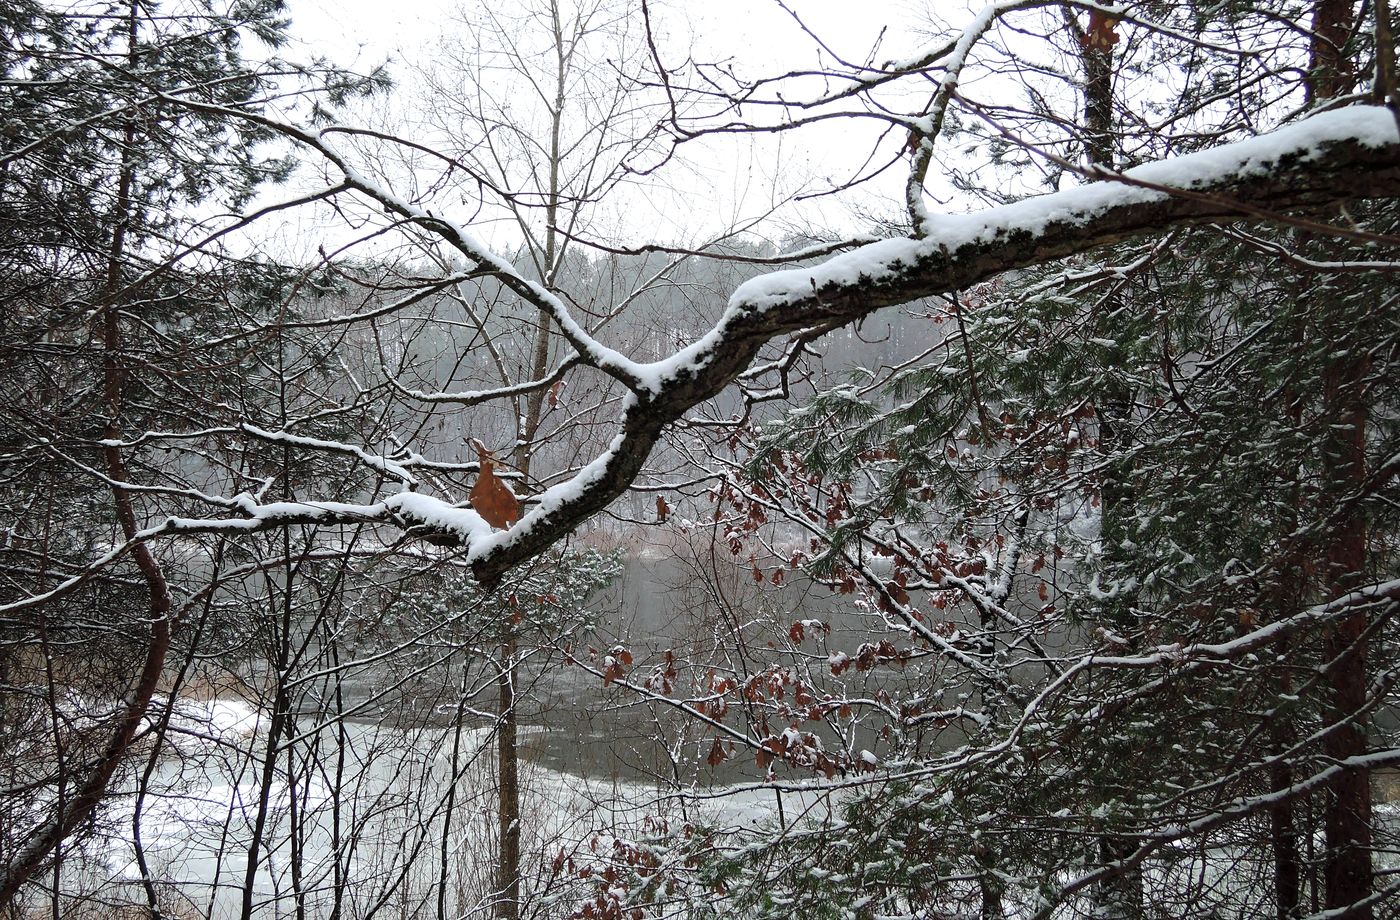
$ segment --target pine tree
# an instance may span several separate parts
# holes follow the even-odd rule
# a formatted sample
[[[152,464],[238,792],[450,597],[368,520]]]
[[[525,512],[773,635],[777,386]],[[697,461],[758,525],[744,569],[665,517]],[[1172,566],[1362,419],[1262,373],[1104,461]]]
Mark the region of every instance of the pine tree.
[[[141,442],[142,431],[198,426],[220,416],[218,392],[194,393],[176,356],[186,353],[196,328],[206,332],[240,311],[265,312],[280,269],[223,253],[199,212],[240,209],[260,185],[284,179],[291,164],[266,143],[273,135],[255,122],[223,113],[256,113],[277,96],[332,102],[369,85],[328,71],[299,73],[274,58],[287,26],[281,0],[191,3],[169,14],[151,0],[56,8],[26,0],[0,13],[0,74],[8,86],[0,107],[0,237],[3,369],[0,373],[0,470],[4,470],[4,561],[19,595],[39,596],[111,546],[131,541],[139,529],[140,481],[170,461]],[[49,698],[51,761],[40,757],[4,850],[0,904],[8,904],[71,836],[84,830],[145,717],[179,618],[166,570],[151,549],[138,542],[129,547],[130,565],[112,573],[125,589],[119,605],[96,594],[91,612],[124,632],[113,686],[93,678],[95,688],[122,701],[107,724],[86,731],[71,750],[60,704]],[[2,656],[15,682],[85,681],[84,668],[66,666],[111,643],[93,632],[87,609],[34,604],[25,619],[8,620]],[[217,386],[229,387],[238,375],[230,373]],[[6,700],[26,706],[22,692]]]

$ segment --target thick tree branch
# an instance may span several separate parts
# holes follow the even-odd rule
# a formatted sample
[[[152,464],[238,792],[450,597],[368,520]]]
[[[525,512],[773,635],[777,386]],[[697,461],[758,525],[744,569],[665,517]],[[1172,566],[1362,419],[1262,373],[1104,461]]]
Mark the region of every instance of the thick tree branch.
[[[1400,148],[1393,119],[1386,109],[1364,107],[1335,112],[1283,131],[1202,154],[1130,171],[1127,180],[1189,189],[1183,197],[1111,180],[966,216],[933,218],[927,238],[882,240],[816,266],[765,275],[738,288],[720,322],[710,332],[672,358],[645,368],[650,385],[629,402],[613,446],[572,481],[549,490],[539,508],[510,530],[470,549],[474,571],[486,584],[544,550],[624,492],[666,426],[699,403],[718,394],[754,361],[761,347],[772,338],[820,323],[848,324],[883,308],[974,285],[1009,270],[1038,264],[1171,227],[1220,221],[1249,220],[1356,198],[1390,197],[1400,194]]]
[[[533,510],[507,531],[489,532],[473,514],[409,492],[369,507],[329,502],[249,507],[246,521],[174,521],[148,529],[149,536],[176,532],[250,530],[300,523],[385,521],[445,544],[463,547],[479,581],[491,586],[511,568],[542,553],[627,490],[667,427],[700,403],[717,395],[753,364],[764,344],[777,337],[819,325],[834,329],[883,308],[969,287],[1005,272],[1050,261],[1172,227],[1221,221],[1260,221],[1351,199],[1400,196],[1400,140],[1392,113],[1381,107],[1360,106],[1325,113],[1274,133],[1186,157],[1150,164],[1093,184],[968,215],[929,216],[920,238],[883,239],[812,266],[762,275],[737,289],[715,327],[690,345],[660,362],[641,364],[593,342],[556,298],[481,246],[470,233],[362,177],[317,133],[229,110],[223,114],[256,120],[316,149],[346,174],[346,183],[391,212],[440,237],[559,321],[583,361],[615,375],[630,388],[611,447],[576,475],[540,495]]]

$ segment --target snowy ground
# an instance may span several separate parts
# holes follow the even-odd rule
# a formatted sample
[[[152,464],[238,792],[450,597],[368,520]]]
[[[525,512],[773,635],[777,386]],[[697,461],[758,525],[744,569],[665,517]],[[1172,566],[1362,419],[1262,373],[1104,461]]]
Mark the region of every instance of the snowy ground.
[[[353,723],[325,729],[327,736],[344,731],[349,755],[341,762],[329,746],[315,759],[298,754],[289,782],[286,754],[281,754],[263,807],[262,762],[266,752],[267,715],[236,699],[180,700],[171,721],[170,748],[156,759],[140,808],[140,843],[164,909],[175,917],[239,917],[248,875],[249,849],[261,811],[265,811],[263,837],[274,849],[260,852],[252,883],[254,917],[294,916],[297,906],[293,890],[301,890],[307,917],[329,916],[334,907],[333,890],[343,892],[342,917],[365,916],[376,906],[394,916],[432,915],[441,878],[450,878],[450,910],[455,917],[486,907],[485,893],[491,890],[488,855],[494,833],[494,756],[488,729],[464,730],[457,740],[458,774],[445,848],[443,836],[453,743],[452,733],[442,727],[407,730]],[[685,816],[730,826],[751,826],[777,815],[775,793],[765,790],[712,790],[687,802],[640,782],[582,776],[527,762],[522,769],[524,850],[544,856],[535,871],[546,877],[551,856],[584,848],[592,834],[631,834],[649,818]],[[137,795],[115,797],[100,820],[104,833],[86,855],[70,854],[64,867],[64,888],[72,894],[139,903],[145,900],[134,844]],[[790,793],[785,804],[792,815],[802,807]],[[339,877],[333,854],[341,853]]]
[[[288,774],[286,753],[280,754],[263,803],[262,765],[266,747],[266,716],[238,699],[181,700],[171,721],[171,748],[155,760],[147,794],[140,802],[140,837],[150,874],[168,916],[217,920],[239,917],[247,887],[250,842],[263,811],[263,840],[273,842],[251,874],[252,914],[259,918],[287,916],[328,917],[340,892],[342,917],[435,915],[440,889],[450,916],[489,915],[490,862],[494,830],[494,752],[486,729],[464,730],[455,740],[458,781],[449,784],[455,737],[445,727],[401,729],[362,723],[323,728],[327,736],[343,731],[348,755],[340,759],[332,747],[308,758],[303,742]],[[641,828],[682,819],[739,828],[776,820],[779,796],[773,789],[724,787],[678,793],[634,780],[581,776],[528,761],[522,769],[524,850],[537,855],[526,876],[548,880],[554,854],[582,852],[594,834],[632,836]],[[70,855],[63,871],[66,892],[133,904],[146,900],[134,846],[136,795],[115,798],[99,823],[106,833],[86,856]],[[1146,865],[1146,886],[1198,891],[1205,900],[1231,902],[1232,875],[1262,871],[1223,848],[1206,852],[1172,852]],[[808,809],[830,809],[831,798],[787,792],[781,806],[787,822],[801,820]],[[1400,820],[1400,806],[1381,805],[1377,817],[1392,825]],[[1238,904],[1244,915],[1269,906]]]

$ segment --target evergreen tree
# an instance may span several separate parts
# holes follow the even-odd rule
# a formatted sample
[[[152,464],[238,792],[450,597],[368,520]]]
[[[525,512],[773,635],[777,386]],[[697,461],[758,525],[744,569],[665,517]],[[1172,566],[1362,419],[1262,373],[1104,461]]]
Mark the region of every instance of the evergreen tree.
[[[238,373],[214,374],[205,393],[189,384],[188,348],[194,336],[272,310],[287,276],[274,266],[231,256],[216,245],[225,227],[207,217],[244,207],[260,184],[283,180],[291,163],[267,143],[273,134],[247,118],[276,99],[333,102],[370,85],[363,80],[289,67],[274,57],[287,25],[281,0],[188,3],[170,10],[147,0],[55,7],[23,0],[0,13],[0,77],[7,88],[0,102],[0,352],[0,458],[7,599],[41,596],[114,547],[127,544],[129,563],[110,572],[111,590],[90,591],[85,603],[64,607],[34,603],[26,614],[5,621],[5,708],[37,709],[49,729],[35,739],[30,781],[8,791],[0,903],[6,904],[90,819],[146,715],[179,614],[169,576],[149,547],[131,542],[140,529],[134,503],[148,471],[171,467],[168,456],[143,445],[141,432],[202,427],[219,418]],[[76,731],[55,681],[119,698],[111,717]],[[184,457],[185,482],[197,490],[218,468],[208,454]],[[107,679],[88,666],[96,648],[116,659]],[[177,508],[182,485],[153,490]],[[34,684],[51,688],[45,700],[23,691]]]

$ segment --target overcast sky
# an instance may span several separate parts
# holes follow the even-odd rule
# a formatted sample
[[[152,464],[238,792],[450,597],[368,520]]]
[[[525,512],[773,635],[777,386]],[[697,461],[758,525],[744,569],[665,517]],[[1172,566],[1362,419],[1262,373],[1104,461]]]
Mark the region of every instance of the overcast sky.
[[[325,44],[322,51],[349,64],[358,53],[367,61],[391,56],[404,60],[425,52],[437,40],[451,11],[465,4],[468,0],[290,0],[295,34],[304,40]],[[772,0],[662,0],[654,5],[660,19],[679,26],[688,20],[705,52],[733,54],[752,61],[770,61],[787,67],[811,58],[811,42],[801,37],[790,15]],[[790,8],[840,53],[861,58],[885,26],[893,26],[887,40],[894,53],[919,40],[919,29],[929,21],[931,8],[962,8],[962,1],[931,0],[790,0]]]
[[[854,135],[849,125],[831,125],[752,143],[730,137],[713,147],[695,169],[709,173],[670,198],[650,195],[626,205],[635,226],[618,230],[618,242],[633,245],[650,242],[693,243],[711,229],[745,221],[764,211],[771,204],[770,182],[787,181],[790,187],[844,181],[868,156],[872,135]],[[463,0],[290,0],[294,42],[304,47],[295,57],[323,56],[340,65],[363,70],[387,60],[398,85],[380,111],[401,115],[422,104],[414,68],[431,61]],[[752,76],[814,65],[818,50],[786,11],[771,0],[655,0],[653,13],[677,54],[690,50],[700,60],[734,60],[737,72]],[[964,4],[945,0],[790,0],[790,7],[840,55],[863,61],[878,40],[881,58],[906,53],[929,39],[930,5],[963,23],[966,17],[949,11]],[[314,252],[313,239],[326,233],[341,237],[324,218],[309,224],[310,215],[299,211],[292,226],[278,229],[284,245],[309,258]],[[844,206],[807,208],[807,218],[844,234],[867,228]],[[878,191],[888,208],[897,199],[901,177],[891,175]],[[490,226],[475,228],[497,247],[510,247],[509,236],[496,238]],[[776,224],[771,231],[777,237],[800,223]]]

